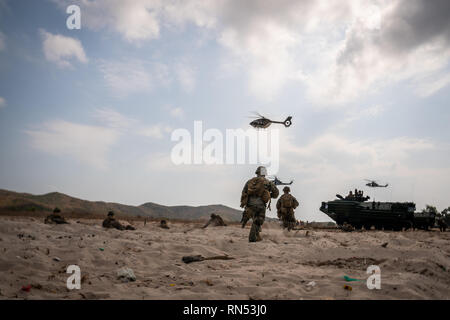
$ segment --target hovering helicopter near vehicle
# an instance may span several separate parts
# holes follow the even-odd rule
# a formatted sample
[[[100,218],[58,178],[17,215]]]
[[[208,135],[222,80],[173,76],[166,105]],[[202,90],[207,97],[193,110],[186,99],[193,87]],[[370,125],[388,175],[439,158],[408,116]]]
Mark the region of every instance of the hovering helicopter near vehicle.
[[[293,184],[293,180],[292,180],[288,183],[283,182],[280,180],[279,180],[277,176],[272,177],[268,178],[277,186],[282,185],[291,185]]]
[[[250,122],[250,125],[255,128],[260,129],[264,129],[268,127],[273,123],[279,124],[283,124],[286,128],[290,127],[292,123],[291,118],[292,120],[292,116],[287,117],[286,120],[282,121],[274,121],[267,118],[263,116],[258,113],[256,113],[259,118]]]
[[[366,186],[371,187],[388,187],[388,183],[384,184],[386,185],[381,185],[375,181],[374,180],[364,179],[365,180],[369,182],[366,185]]]

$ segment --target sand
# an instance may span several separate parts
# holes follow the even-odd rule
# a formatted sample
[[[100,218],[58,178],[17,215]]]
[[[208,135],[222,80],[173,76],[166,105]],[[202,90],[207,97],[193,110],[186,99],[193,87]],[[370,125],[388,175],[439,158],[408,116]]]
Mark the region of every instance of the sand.
[[[71,220],[69,225],[45,225],[43,219],[20,217],[0,217],[0,299],[450,299],[450,232],[427,231],[370,231],[345,233],[339,230],[283,231],[274,221],[263,225],[263,242],[248,243],[249,226],[242,230],[239,225],[201,229],[201,223],[169,223],[170,230],[159,228],[157,222],[135,222],[136,231],[120,231],[101,228],[101,220]],[[68,290],[66,286],[67,266],[72,264],[80,266],[82,279],[81,289]],[[378,265],[381,270],[381,289],[368,290],[366,283],[368,265]],[[195,262],[187,265],[180,260],[187,255],[220,256],[227,255],[236,259]],[[131,268],[136,276],[136,282],[124,282],[117,278],[117,270],[123,267]],[[345,282],[343,275],[363,280],[356,282]],[[31,284],[29,292],[20,289]],[[345,290],[344,285],[351,285],[352,291]]]

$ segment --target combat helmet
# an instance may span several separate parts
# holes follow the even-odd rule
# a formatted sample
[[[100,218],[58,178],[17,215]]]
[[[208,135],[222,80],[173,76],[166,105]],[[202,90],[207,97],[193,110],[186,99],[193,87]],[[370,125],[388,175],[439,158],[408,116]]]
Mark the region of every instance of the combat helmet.
[[[264,166],[260,166],[256,169],[255,174],[262,176],[266,176],[267,174],[267,170]]]

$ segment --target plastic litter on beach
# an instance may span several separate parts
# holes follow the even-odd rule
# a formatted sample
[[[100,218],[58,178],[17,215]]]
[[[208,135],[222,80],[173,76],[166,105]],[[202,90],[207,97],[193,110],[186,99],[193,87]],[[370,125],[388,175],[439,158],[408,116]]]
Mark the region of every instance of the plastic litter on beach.
[[[26,285],[28,286],[22,286],[21,290],[26,292],[30,292],[31,288],[31,285]]]
[[[120,269],[117,272],[117,277],[123,281],[124,282],[132,281],[136,281],[136,277],[132,269],[125,267]]]
[[[343,279],[349,282],[356,281],[362,281],[358,279],[350,278],[349,276],[345,275],[344,276],[343,278],[345,278]]]

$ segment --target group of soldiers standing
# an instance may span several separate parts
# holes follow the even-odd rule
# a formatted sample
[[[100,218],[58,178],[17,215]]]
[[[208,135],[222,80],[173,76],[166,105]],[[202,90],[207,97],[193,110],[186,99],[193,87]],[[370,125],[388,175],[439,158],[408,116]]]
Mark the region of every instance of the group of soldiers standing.
[[[345,200],[350,200],[363,202],[368,200],[371,198],[368,196],[364,197],[364,192],[361,190],[354,189],[354,193],[351,191],[349,191],[349,193],[345,198]]]
[[[279,195],[279,191],[275,184],[266,178],[267,172],[266,168],[260,165],[255,172],[256,176],[246,182],[242,191],[240,208],[244,208],[242,219],[242,228],[244,228],[249,219],[252,219],[252,224],[249,236],[249,242],[261,241],[262,239],[260,235],[261,229],[265,219],[266,208],[270,208],[271,199],[276,199]],[[283,227],[290,230],[295,226],[296,222],[294,214],[294,209],[298,207],[299,203],[290,193],[290,188],[286,186],[283,190],[284,193],[276,203],[278,218],[283,221]]]

